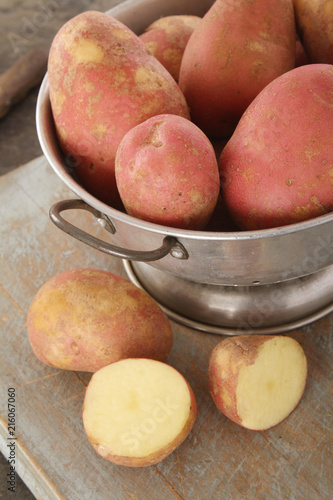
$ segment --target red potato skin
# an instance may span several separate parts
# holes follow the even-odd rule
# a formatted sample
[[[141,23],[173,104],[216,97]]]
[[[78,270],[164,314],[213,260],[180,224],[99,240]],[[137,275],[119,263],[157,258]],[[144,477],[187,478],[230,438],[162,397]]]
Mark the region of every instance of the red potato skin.
[[[232,134],[242,114],[259,92],[272,80],[293,68],[295,63],[295,45],[296,33],[292,0],[242,0],[235,2],[227,2],[223,0],[216,0],[193,33],[185,49],[182,60],[179,79],[179,85],[184,94],[191,111],[192,120],[210,137],[227,137]]]
[[[127,212],[134,217],[158,224],[185,229],[203,229],[212,215],[217,203],[220,187],[220,183],[217,162],[213,146],[205,135],[196,125],[181,117],[173,115],[158,115],[137,126],[127,133],[119,145],[116,157],[116,179],[120,195]]]
[[[73,167],[78,178],[88,192],[107,204],[119,208],[121,204],[115,181],[114,164],[116,150],[122,138],[128,130],[150,117],[164,112],[178,114],[190,119],[189,111],[184,97],[176,83],[169,73],[155,57],[149,54],[143,42],[132,31],[117,20],[101,12],[89,11],[78,15],[69,21],[59,30],[52,43],[49,56],[48,73],[51,105],[59,143],[69,165]]]
[[[151,54],[155,56],[174,78],[178,83],[181,62],[184,51],[188,41],[193,31],[202,19],[198,16],[184,15],[175,15],[161,18],[151,24],[139,38],[144,42]]]
[[[333,152],[332,148],[333,126],[333,65],[312,64],[299,67],[278,78],[262,91],[244,113],[233,135],[224,149],[219,160],[222,194],[232,217],[241,229],[250,230],[265,229],[299,222],[333,211]]]
[[[58,274],[45,283],[37,293],[29,308],[27,319],[28,337],[33,351],[39,360],[46,364],[59,368],[80,371],[94,372],[106,365],[128,357],[146,357],[164,362],[171,350],[173,339],[170,322],[158,305],[150,296],[122,277],[106,271],[93,269],[74,269]]]
[[[293,0],[297,29],[310,63],[320,63],[333,64],[333,4],[332,0]]]
[[[241,426],[242,422],[237,412],[237,404],[236,395],[239,372],[244,364],[249,365],[254,363],[258,355],[258,348],[265,342],[274,337],[267,335],[253,335],[249,336],[243,335],[240,338],[234,337],[225,339],[218,343],[213,350],[210,356],[208,370],[209,387],[210,393],[215,404],[220,411],[231,420]]]
[[[119,456],[115,455],[109,450],[94,441],[93,436],[89,436],[86,430],[85,431],[88,439],[95,451],[105,459],[115,464],[130,467],[144,467],[153,465],[163,460],[179,447],[188,436],[192,429],[196,420],[197,412],[197,408],[196,399],[193,391],[187,380],[183,377],[189,389],[191,400],[191,405],[189,417],[181,432],[169,445],[158,451],[144,457],[133,457]],[[83,415],[85,410],[83,404]],[[88,383],[87,390],[88,390],[89,385]]]
[[[254,364],[258,356],[258,352],[261,345],[267,341],[273,339],[275,335],[240,335],[242,336],[231,337],[223,340],[217,344],[211,353],[209,360],[208,373],[209,387],[210,393],[215,404],[219,411],[231,420],[241,426],[245,427],[240,417],[237,412],[237,402],[236,397],[239,374],[242,367]],[[296,409],[301,399],[298,403],[291,413]]]

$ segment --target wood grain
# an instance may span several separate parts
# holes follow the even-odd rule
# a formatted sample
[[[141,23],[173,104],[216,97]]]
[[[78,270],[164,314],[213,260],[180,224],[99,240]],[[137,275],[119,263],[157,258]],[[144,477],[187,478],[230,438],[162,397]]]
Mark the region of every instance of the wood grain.
[[[1,400],[0,447],[6,456],[7,422],[7,387],[16,388],[16,405],[17,469],[37,498],[76,500],[122,499],[157,500],[181,499],[284,500],[288,498],[303,500],[331,499],[333,490],[332,471],[332,382],[333,314],[304,328],[288,333],[302,344],[309,361],[309,379],[304,396],[298,408],[289,418],[273,429],[263,432],[248,431],[228,420],[217,411],[208,393],[207,370],[209,354],[221,337],[196,331],[172,322],[175,341],[168,362],[184,374],[195,392],[198,406],[198,417],[191,435],[174,453],[155,466],[134,469],[113,465],[96,454],[88,442],[83,431],[81,413],[85,388],[91,375],[55,369],[42,364],[31,351],[26,332],[26,312],[37,290],[48,279],[67,268],[92,267],[106,269],[125,276],[122,262],[90,248],[61,232],[49,220],[48,209],[56,201],[74,196],[60,181],[42,157],[0,178],[1,220],[0,253],[1,259],[0,282],[0,360],[0,396]],[[105,239],[110,237],[88,214],[72,214],[73,221],[88,231]]]
[[[30,90],[40,84],[46,72],[48,56],[44,51],[38,50],[33,50],[22,56],[22,57],[12,66],[0,76],[0,119],[7,114],[13,105],[17,104],[24,99]]]

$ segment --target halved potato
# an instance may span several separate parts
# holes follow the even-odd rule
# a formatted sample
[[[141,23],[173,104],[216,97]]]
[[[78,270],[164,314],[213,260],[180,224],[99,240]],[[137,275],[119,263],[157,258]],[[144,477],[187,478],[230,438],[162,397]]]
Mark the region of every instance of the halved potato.
[[[306,385],[307,373],[307,362],[305,354],[300,344],[294,338],[283,336],[257,335],[245,335],[222,340],[212,351],[209,362],[209,384],[212,397],[218,409],[229,418],[243,427],[253,430],[265,430],[280,423],[291,414],[301,400]]]
[[[133,358],[116,362],[101,369],[94,374],[86,390],[83,411],[83,422],[86,435],[96,451],[107,460],[120,465],[139,467],[155,464],[173,452],[185,439],[192,429],[196,416],[196,403],[194,393],[186,380],[176,369],[160,361],[141,358]]]

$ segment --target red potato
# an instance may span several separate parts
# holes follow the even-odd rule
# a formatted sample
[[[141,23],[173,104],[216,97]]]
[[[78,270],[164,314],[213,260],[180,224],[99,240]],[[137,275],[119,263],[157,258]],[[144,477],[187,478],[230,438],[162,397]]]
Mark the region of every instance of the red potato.
[[[147,27],[144,33],[139,37],[145,44],[151,54],[155,56],[170,73],[177,82],[179,78],[180,65],[185,48],[190,36],[201,20],[201,17],[190,15],[173,15],[161,18],[156,21]]]
[[[265,430],[279,424],[293,412],[299,403],[305,390],[307,375],[307,362],[305,354],[300,344],[292,338],[281,336],[257,335],[243,335],[222,340],[213,350],[210,357],[208,371],[210,392],[217,407],[223,414],[236,423],[251,430]]]
[[[241,229],[252,230],[271,228],[303,221],[333,211],[333,65],[310,64],[296,68],[276,79],[262,91],[244,113],[234,133],[222,153],[219,162],[223,197],[232,217]]]
[[[120,276],[106,271],[90,269],[76,269],[63,272],[53,277],[42,286],[31,303],[28,313],[28,332],[30,344],[36,356],[44,363],[62,369],[94,372],[104,366],[124,358],[145,357],[165,361],[171,349],[173,340],[170,322],[158,305],[148,294]]]
[[[322,63],[333,64],[333,4],[332,0],[293,0],[296,22],[299,34],[310,63]]]
[[[158,115],[135,127],[125,135],[120,144],[116,156],[116,179],[120,195],[127,212],[131,215],[140,219],[168,226],[186,229],[201,229],[205,227],[215,208],[219,194],[220,186],[217,162],[213,146],[205,135],[198,127],[188,120],[175,115]]]
[[[293,68],[295,63],[295,45],[296,33],[292,0],[230,0],[232,1],[216,0],[192,34],[185,49],[181,64],[179,83],[191,110],[191,119],[210,137],[227,137],[231,135],[241,116],[249,104],[266,85],[277,77]]]
[[[116,207],[121,206],[115,181],[114,164],[116,150],[122,138],[128,130],[150,117],[162,113],[173,113],[189,118],[189,110],[183,95],[178,86],[167,70],[147,50],[143,42],[131,30],[114,18],[99,12],[89,11],[80,14],[67,22],[59,31],[53,40],[49,55],[48,72],[51,105],[60,146],[69,164],[74,167],[79,180],[88,191],[105,203]]]
[[[89,441],[93,447],[103,458],[120,465],[135,467],[141,467],[156,464],[172,453],[188,436],[195,422],[197,410],[195,396],[189,384],[177,370],[167,364],[148,359],[126,359],[105,367],[94,374],[87,387],[83,407],[83,422],[85,431]]]

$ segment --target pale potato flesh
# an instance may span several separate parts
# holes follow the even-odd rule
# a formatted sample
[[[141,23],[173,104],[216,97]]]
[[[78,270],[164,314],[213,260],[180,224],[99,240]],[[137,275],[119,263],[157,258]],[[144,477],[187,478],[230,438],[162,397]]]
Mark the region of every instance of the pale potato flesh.
[[[253,430],[261,430],[269,428],[284,420],[296,407],[302,397],[305,387],[307,375],[307,363],[303,349],[293,338],[279,336],[265,342],[258,347],[258,356],[253,364],[242,366],[239,373],[236,393],[237,407],[237,412],[243,426]]]
[[[183,430],[189,418],[191,409],[191,397],[189,388],[185,380],[180,373],[167,364],[158,361],[145,359],[126,359],[105,367],[94,374],[87,389],[84,404],[83,418],[86,434],[99,453],[107,459],[109,455],[124,457],[146,457],[161,450],[170,444]]]

